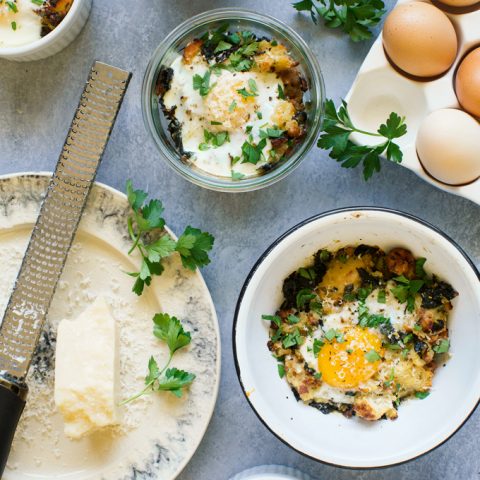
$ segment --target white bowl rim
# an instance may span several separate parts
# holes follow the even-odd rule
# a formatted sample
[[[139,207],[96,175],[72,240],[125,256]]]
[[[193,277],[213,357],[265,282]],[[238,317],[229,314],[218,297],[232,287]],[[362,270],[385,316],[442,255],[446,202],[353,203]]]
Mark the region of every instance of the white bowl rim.
[[[248,274],[240,292],[234,314],[232,330],[232,344],[235,368],[238,380],[243,393],[250,407],[264,426],[278,439],[284,444],[303,456],[320,463],[347,470],[379,470],[401,465],[422,457],[436,449],[447,442],[463,427],[473,414],[480,404],[480,396],[471,410],[457,427],[445,438],[424,451],[416,455],[401,461],[372,466],[353,466],[334,463],[312,456],[297,448],[279,435],[263,418],[250,399],[242,382],[241,371],[238,359],[236,343],[237,325],[240,309],[247,289],[257,270],[275,247],[292,234],[301,228],[320,219],[339,214],[346,213],[379,212],[401,217],[415,222],[441,236],[451,244],[465,260],[480,282],[480,272],[474,263],[458,243],[436,226],[412,214],[395,209],[385,207],[363,206],[346,207],[328,210],[322,213],[309,217],[290,228],[276,239],[260,256]]]
[[[74,0],[66,16],[54,30],[37,40],[26,44],[12,47],[0,47],[0,58],[8,59],[13,56],[30,54],[42,50],[54,42],[59,35],[70,26],[81,4],[85,0]]]

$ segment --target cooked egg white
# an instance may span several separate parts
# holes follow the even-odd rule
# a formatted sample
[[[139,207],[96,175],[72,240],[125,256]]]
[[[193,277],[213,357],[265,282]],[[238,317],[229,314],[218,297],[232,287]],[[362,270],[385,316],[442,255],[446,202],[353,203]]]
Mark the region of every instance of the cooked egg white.
[[[41,39],[41,17],[34,12],[40,7],[29,0],[16,0],[15,5],[18,12],[14,12],[4,0],[0,5],[0,48],[5,47],[14,47],[24,45]]]
[[[170,88],[163,98],[165,106],[169,108],[176,106],[175,115],[182,125],[182,136],[184,151],[193,153],[190,160],[197,167],[215,176],[231,177],[232,170],[247,176],[258,175],[257,168],[267,163],[272,143],[268,140],[263,152],[265,157],[256,164],[236,162],[232,168],[232,158],[241,156],[242,152],[241,147],[251,134],[255,143],[260,141],[259,130],[274,126],[273,118],[276,107],[284,101],[277,98],[279,83],[283,88],[283,83],[275,73],[252,72],[232,72],[223,69],[211,74],[210,83],[211,88],[209,94],[203,97],[193,87],[193,78],[197,74],[203,77],[208,70],[208,64],[200,58],[189,64],[185,64],[180,54],[171,65],[174,73]],[[230,139],[218,148],[200,149],[200,145],[204,142],[204,129],[214,133],[227,131]],[[248,80],[254,80],[258,90],[256,97],[244,97],[237,91],[243,88],[250,91]]]

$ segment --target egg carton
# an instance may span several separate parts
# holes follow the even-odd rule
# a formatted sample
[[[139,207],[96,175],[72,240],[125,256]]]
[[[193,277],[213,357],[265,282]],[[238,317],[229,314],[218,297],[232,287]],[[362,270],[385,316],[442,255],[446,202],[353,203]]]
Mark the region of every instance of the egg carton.
[[[469,13],[452,14],[442,9],[452,22],[457,34],[459,45],[456,60],[450,69],[442,77],[429,81],[415,81],[403,75],[393,68],[386,56],[383,46],[381,33],[366,57],[346,98],[353,123],[362,129],[375,131],[388,117],[391,111],[405,117],[408,130],[406,135],[396,140],[404,154],[401,165],[413,171],[423,179],[439,188],[454,194],[462,196],[480,205],[480,179],[466,185],[452,186],[439,182],[426,173],[419,160],[415,145],[418,129],[423,120],[430,112],[443,108],[460,108],[454,89],[454,76],[458,65],[468,51],[476,46],[480,46],[480,9]],[[367,145],[372,143],[372,137],[356,133],[351,136],[354,143]],[[400,0],[397,5],[409,2],[411,0]]]

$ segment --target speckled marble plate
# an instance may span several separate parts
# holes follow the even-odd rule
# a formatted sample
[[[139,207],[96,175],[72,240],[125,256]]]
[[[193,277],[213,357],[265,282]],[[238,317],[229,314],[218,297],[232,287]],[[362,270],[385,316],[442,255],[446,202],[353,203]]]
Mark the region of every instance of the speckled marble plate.
[[[69,480],[104,479],[174,479],[192,457],[204,434],[213,412],[218,391],[220,371],[220,349],[218,324],[214,307],[206,285],[199,272],[193,273],[185,270],[176,255],[166,262],[164,275],[153,280],[151,287],[139,298],[131,292],[132,279],[123,272],[135,270],[139,264],[139,258],[126,255],[131,242],[125,225],[129,210],[125,195],[97,183],[93,188],[73,246],[55,296],[28,379],[30,391],[25,412],[18,428],[4,480],[12,480],[64,478]],[[80,441],[71,441],[64,435],[62,420],[53,403],[54,354],[56,325],[63,318],[74,318],[99,295],[105,296],[120,332],[120,399],[127,398],[142,388],[149,356],[154,355],[161,364],[168,356],[167,348],[152,335],[152,315],[162,310],[180,318],[192,334],[192,344],[174,357],[173,365],[195,373],[197,377],[188,392],[180,400],[169,393],[150,395],[121,408],[121,424],[112,429],[94,434]],[[0,312],[4,311],[49,179],[48,173],[0,177],[0,251],[2,291],[0,295]]]

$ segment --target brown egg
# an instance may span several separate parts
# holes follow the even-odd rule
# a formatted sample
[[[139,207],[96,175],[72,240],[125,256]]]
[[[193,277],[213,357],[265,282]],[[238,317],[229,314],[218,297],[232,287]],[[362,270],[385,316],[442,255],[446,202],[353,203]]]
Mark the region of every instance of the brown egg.
[[[449,18],[439,9],[430,4],[419,2],[409,2],[398,6],[388,15],[383,30],[383,44],[386,52],[392,62],[402,70],[412,75],[422,77],[432,77],[443,73],[449,69],[455,60],[458,42],[455,30]]]
[[[455,82],[456,95],[463,109],[475,116],[480,118],[480,47],[479,47],[469,53],[462,61],[457,71]]]
[[[420,161],[427,172],[441,182],[451,185],[459,185],[471,182],[480,177],[480,125],[474,118],[463,111],[455,109],[440,109],[429,114],[424,120],[417,131],[416,148]]]
[[[480,1],[478,0],[439,0],[442,4],[457,8],[466,7],[474,5]]]

